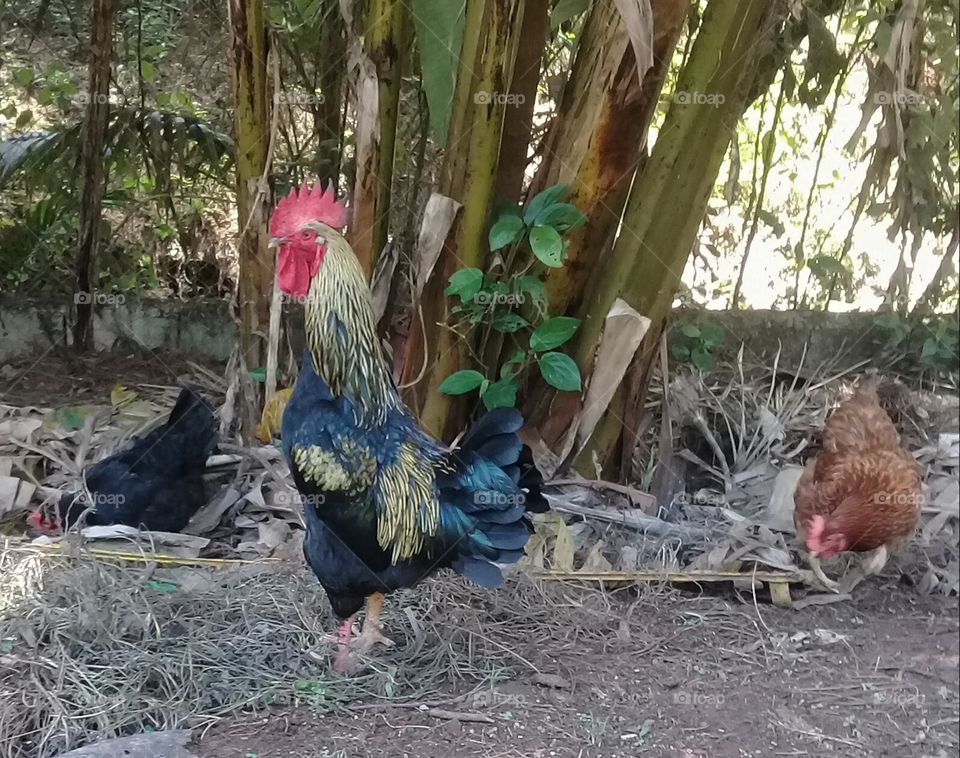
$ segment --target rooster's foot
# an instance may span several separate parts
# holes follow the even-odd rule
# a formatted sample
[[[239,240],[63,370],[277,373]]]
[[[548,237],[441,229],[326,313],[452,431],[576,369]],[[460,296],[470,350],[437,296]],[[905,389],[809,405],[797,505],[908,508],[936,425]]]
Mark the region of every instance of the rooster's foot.
[[[348,649],[341,649],[335,657],[333,664],[333,671],[339,675],[346,676],[355,670],[356,662],[350,650]]]
[[[394,646],[395,642],[391,639],[385,636],[380,628],[370,623],[365,623],[359,636],[352,645],[353,649],[363,654],[368,654],[378,643],[388,648]]]

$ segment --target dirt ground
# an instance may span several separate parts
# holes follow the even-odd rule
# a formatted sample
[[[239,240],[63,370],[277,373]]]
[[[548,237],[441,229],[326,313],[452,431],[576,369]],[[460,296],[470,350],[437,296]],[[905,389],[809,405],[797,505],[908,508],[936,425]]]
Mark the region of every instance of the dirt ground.
[[[177,385],[179,378],[193,373],[192,362],[197,362],[221,375],[224,367],[173,352],[136,350],[79,356],[64,347],[0,365],[0,403],[16,406],[60,406],[76,404],[109,402],[111,389],[118,381],[132,388],[140,384]]]
[[[493,685],[482,684],[468,671],[453,671],[442,688],[419,702],[403,702],[404,692],[372,694],[346,702],[280,706],[222,720],[195,735],[194,753],[202,758],[343,758],[441,755],[450,758],[675,756],[681,758],[756,756],[880,756],[945,758],[956,755],[960,744],[960,620],[957,599],[921,595],[891,566],[883,576],[858,587],[853,601],[795,610],[782,609],[726,589],[703,594],[655,588],[618,590],[599,599],[597,589],[576,585],[553,589],[575,607],[603,607],[595,622],[567,624],[568,614],[530,607],[531,619],[518,619],[516,609],[480,611],[483,648],[502,650],[502,668]],[[50,353],[39,361],[0,367],[0,403],[51,405],[106,401],[117,376],[126,384],[172,384],[191,369],[186,360],[168,355],[77,359],[67,353]],[[413,653],[403,645],[377,656],[379,669],[422,670],[436,665],[429,647]],[[402,598],[391,598],[387,607],[388,634],[410,639]]]
[[[636,602],[636,591],[617,592],[610,598],[624,618],[642,606],[644,634],[622,634],[633,623],[605,629],[595,638],[571,635],[563,628],[545,629],[523,649],[507,651],[529,662],[531,672],[456,702],[473,685],[447,692],[449,705],[438,702],[437,709],[470,714],[459,719],[414,703],[402,708],[364,700],[332,714],[301,707],[219,722],[200,738],[198,751],[201,758],[249,758],[443,755],[447,757],[659,756],[685,758],[740,756],[952,756],[958,754],[960,631],[956,601],[921,596],[889,576],[863,589],[854,602],[792,610],[753,605],[751,599],[668,593],[655,605]],[[480,715],[489,723],[466,721]]]

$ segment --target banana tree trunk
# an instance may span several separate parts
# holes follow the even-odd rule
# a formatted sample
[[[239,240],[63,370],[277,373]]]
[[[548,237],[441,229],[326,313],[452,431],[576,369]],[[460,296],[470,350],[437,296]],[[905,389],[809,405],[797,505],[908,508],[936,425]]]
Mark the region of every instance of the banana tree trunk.
[[[602,332],[603,321],[616,299],[621,298],[653,322],[640,349],[632,375],[645,386],[655,357],[658,341],[728,145],[743,111],[760,59],[774,39],[774,30],[781,17],[782,7],[767,0],[746,0],[738,3],[710,0],[689,58],[679,76],[674,97],[652,152],[635,181],[624,208],[623,227],[601,276],[597,277],[582,310],[583,324],[577,337],[576,356],[584,376],[593,370],[593,357]],[[597,465],[608,466],[622,437],[634,442],[622,420],[628,412],[628,392],[622,384],[588,443],[575,462],[579,472],[594,476]],[[643,390],[630,392],[632,404],[642,402]]]
[[[637,61],[615,3],[595,3],[584,37],[585,48],[579,53],[561,105],[561,118],[547,140],[544,167],[537,179],[544,187],[559,181],[571,184],[570,202],[586,212],[591,222],[569,233],[564,267],[546,271],[546,291],[551,312],[558,314],[578,310],[589,276],[599,263],[598,259],[615,231],[632,176],[645,153],[647,131],[657,105],[664,80],[690,4],[688,0],[667,0],[652,3],[652,65],[639,80]],[[589,135],[585,145],[579,135]]]
[[[268,252],[267,214],[270,203],[269,189],[263,176],[267,166],[271,127],[270,83],[267,71],[269,44],[262,0],[230,0],[229,6],[232,37],[232,70],[235,101],[234,134],[236,149],[239,272],[238,303],[240,318],[240,368],[264,366],[266,362],[266,335],[269,329],[269,312],[274,276],[274,259]],[[241,381],[240,433],[249,438],[254,434],[260,399],[249,382]]]
[[[93,295],[97,284],[97,256],[100,234],[102,201],[105,189],[104,147],[109,116],[109,97],[114,21],[118,5],[117,0],[94,0],[92,10],[87,100],[81,140],[81,197],[79,246],[76,264],[76,319],[73,331],[74,348],[82,353],[90,348],[92,339],[91,327]]]
[[[357,171],[353,201],[354,205],[351,244],[369,278],[372,274],[378,256],[387,242],[401,76],[401,63],[408,19],[406,6],[399,0],[371,0],[365,22],[364,49],[357,85]]]
[[[426,281],[421,297],[414,304],[413,326],[406,344],[402,383],[408,386],[407,401],[418,413],[425,428],[437,435],[449,437],[461,428],[463,406],[437,390],[445,377],[466,365],[466,343],[448,327],[450,301],[442,294],[449,276],[462,267],[482,267],[486,251],[487,220],[495,186],[505,98],[504,82],[510,82],[515,51],[514,32],[519,26],[519,0],[467,0],[462,50],[438,192],[460,202],[463,207],[447,239],[440,257]]]
[[[559,111],[543,144],[543,162],[531,186],[531,194],[557,182],[570,184],[570,201],[587,214],[589,223],[569,233],[564,267],[538,270],[545,277],[549,307],[552,314],[576,313],[581,305],[591,274],[602,269],[618,224],[629,184],[645,152],[646,135],[661,93],[665,77],[690,6],[689,0],[666,0],[652,4],[652,64],[639,81],[636,58],[619,12],[613,2],[594,4],[583,33],[572,73],[565,87]],[[546,444],[555,450],[567,433],[580,401],[570,393],[559,394],[538,380],[528,393],[525,409],[530,423],[537,427]]]
[[[496,195],[498,200],[516,202],[520,200],[526,171],[543,53],[545,47],[549,5],[548,0],[524,0],[523,18],[519,33],[514,73],[510,86],[511,97],[504,117],[503,134],[501,143]]]
[[[345,68],[343,64],[346,51],[343,22],[336,0],[325,0],[321,36],[321,48],[318,81],[322,96],[314,109],[314,132],[317,143],[317,174],[321,181],[337,180],[340,168],[343,133],[343,113],[342,94]]]

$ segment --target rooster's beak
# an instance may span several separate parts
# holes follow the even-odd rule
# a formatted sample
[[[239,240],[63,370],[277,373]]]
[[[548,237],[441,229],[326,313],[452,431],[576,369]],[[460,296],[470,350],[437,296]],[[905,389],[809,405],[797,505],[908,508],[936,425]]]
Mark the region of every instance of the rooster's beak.
[[[268,249],[279,249],[287,241],[281,237],[271,237],[268,243]]]

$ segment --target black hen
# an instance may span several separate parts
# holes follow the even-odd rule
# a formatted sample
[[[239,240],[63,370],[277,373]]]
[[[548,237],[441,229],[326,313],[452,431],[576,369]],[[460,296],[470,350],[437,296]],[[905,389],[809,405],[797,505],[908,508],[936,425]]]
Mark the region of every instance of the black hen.
[[[190,389],[183,389],[166,423],[121,451],[95,464],[85,474],[86,484],[94,503],[89,503],[84,492],[66,494],[61,498],[54,513],[42,510],[31,514],[31,521],[37,529],[46,532],[69,528],[86,512],[85,521],[87,525],[123,524],[158,531],[176,532],[185,527],[191,517],[207,500],[203,479],[207,459],[218,443],[213,413],[205,401]]]

